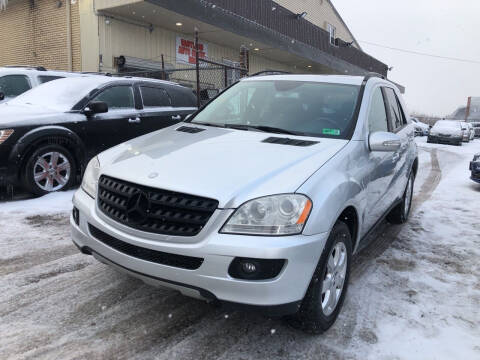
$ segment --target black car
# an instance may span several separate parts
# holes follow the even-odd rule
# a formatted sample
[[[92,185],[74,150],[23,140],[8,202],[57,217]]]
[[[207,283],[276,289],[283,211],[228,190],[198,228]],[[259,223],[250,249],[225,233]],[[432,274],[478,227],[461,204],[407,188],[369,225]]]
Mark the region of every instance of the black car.
[[[83,169],[88,160],[101,151],[136,137],[177,123],[196,110],[196,97],[192,90],[174,83],[157,80],[138,78],[116,78],[98,75],[56,80],[35,88],[8,102],[0,105],[0,186],[21,184],[28,191],[40,195],[70,187],[81,175]]]
[[[470,163],[471,179],[476,182],[479,183],[480,183],[480,153],[475,155],[472,161]]]

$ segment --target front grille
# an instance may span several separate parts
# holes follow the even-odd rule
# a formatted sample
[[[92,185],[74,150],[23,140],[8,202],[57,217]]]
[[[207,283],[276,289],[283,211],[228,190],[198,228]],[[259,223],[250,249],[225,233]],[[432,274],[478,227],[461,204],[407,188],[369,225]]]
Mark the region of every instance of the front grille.
[[[103,213],[112,219],[122,224],[142,231],[159,234],[182,236],[195,236],[200,232],[218,206],[218,201],[211,199],[180,193],[143,186],[105,176],[101,176],[98,187],[98,206]]]
[[[204,258],[193,257],[168,253],[162,252],[133,245],[119,240],[89,224],[89,230],[92,236],[96,238],[97,240],[114,249],[127,255],[143,260],[159,264],[191,270],[194,270],[199,268],[203,262]]]

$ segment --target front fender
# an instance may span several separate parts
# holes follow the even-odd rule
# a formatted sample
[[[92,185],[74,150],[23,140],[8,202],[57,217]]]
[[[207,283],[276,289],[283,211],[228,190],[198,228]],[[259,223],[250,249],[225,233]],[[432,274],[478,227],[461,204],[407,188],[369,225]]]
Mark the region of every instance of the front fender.
[[[312,198],[313,205],[311,214],[304,230],[304,235],[312,235],[326,232],[330,232],[340,215],[347,207],[351,206],[356,210],[360,229],[360,222],[363,216],[363,212],[361,209],[365,208],[366,201],[362,185],[353,178],[350,178],[339,172],[330,176],[324,181],[317,182],[314,184],[306,184],[299,189],[297,193],[302,193],[315,194]]]
[[[24,160],[29,151],[39,144],[45,141],[49,141],[53,144],[61,144],[65,142],[74,145],[70,147],[81,168],[85,160],[85,145],[78,135],[69,129],[61,126],[46,126],[33,129],[22,136],[13,147],[10,153],[8,161],[8,173],[18,175]],[[59,143],[59,138],[62,143]]]

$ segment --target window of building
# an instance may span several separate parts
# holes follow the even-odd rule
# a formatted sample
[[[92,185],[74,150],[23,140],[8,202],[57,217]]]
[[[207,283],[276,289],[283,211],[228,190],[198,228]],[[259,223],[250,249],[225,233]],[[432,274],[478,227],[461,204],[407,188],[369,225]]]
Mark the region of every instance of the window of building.
[[[43,76],[38,76],[38,79],[41,84],[52,81],[58,79],[65,78],[61,76],[51,76],[41,75]]]
[[[336,33],[336,27],[329,23],[327,23],[327,31],[329,32],[330,38],[330,43],[331,45],[335,45]]]
[[[368,118],[369,133],[380,131],[388,131],[388,123],[386,109],[384,100],[382,92],[380,87],[375,90],[372,98]]]
[[[169,96],[165,90],[160,88],[153,87],[141,86],[140,88],[143,101],[143,107],[160,107],[171,106],[171,101]]]
[[[0,78],[0,91],[3,92],[6,98],[11,97],[15,97],[31,89],[30,81],[27,76],[21,75],[7,75]]]
[[[115,86],[106,89],[101,93],[95,97],[94,101],[101,101],[107,103],[109,109],[134,108],[134,99],[133,90],[131,86]]]

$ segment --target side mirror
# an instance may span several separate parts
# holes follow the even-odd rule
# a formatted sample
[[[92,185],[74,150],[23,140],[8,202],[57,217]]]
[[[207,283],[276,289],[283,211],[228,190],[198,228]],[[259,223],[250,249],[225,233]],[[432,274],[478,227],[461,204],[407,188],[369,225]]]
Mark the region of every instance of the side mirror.
[[[375,132],[370,134],[369,139],[369,145],[370,151],[391,152],[397,151],[401,145],[401,140],[399,136],[393,133],[387,132]]]
[[[5,95],[3,91],[2,93],[0,90],[0,101],[3,101],[5,99]]]
[[[92,101],[85,107],[83,113],[87,116],[91,116],[95,114],[105,113],[108,112],[108,107],[107,103],[98,101]]]

